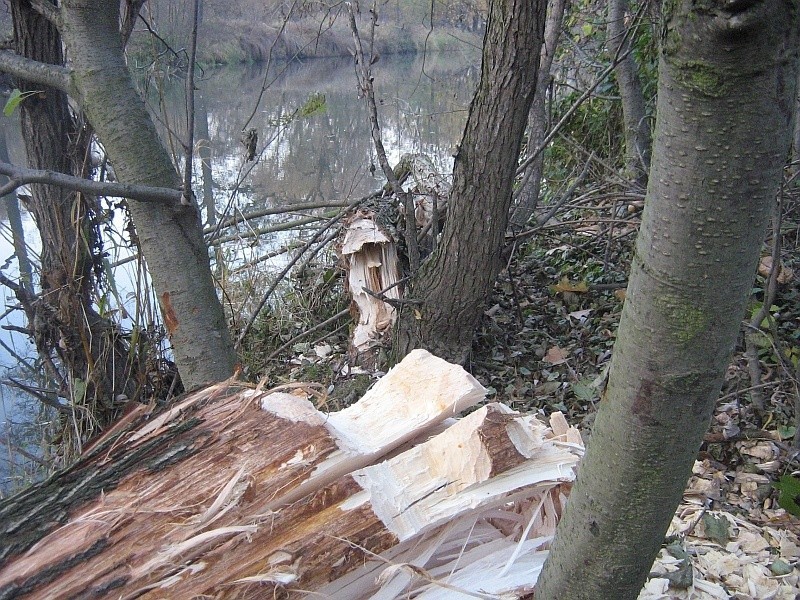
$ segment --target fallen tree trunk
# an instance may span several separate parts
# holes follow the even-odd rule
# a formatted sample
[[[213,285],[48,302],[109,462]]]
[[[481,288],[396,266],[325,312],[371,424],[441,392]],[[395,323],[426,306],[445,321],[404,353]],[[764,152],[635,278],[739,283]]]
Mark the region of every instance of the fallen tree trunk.
[[[550,540],[581,451],[580,436],[560,417],[550,429],[534,418],[521,416],[502,405],[490,404],[457,421],[450,418],[483,398],[484,388],[461,368],[417,350],[379,381],[357,404],[336,413],[324,415],[302,397],[225,382],[189,395],[164,413],[142,406],[96,443],[76,465],[0,504],[0,598],[256,598],[318,596],[343,599],[405,597],[412,592],[421,598],[458,597],[458,590],[491,595],[529,590],[541,565],[542,547]]]

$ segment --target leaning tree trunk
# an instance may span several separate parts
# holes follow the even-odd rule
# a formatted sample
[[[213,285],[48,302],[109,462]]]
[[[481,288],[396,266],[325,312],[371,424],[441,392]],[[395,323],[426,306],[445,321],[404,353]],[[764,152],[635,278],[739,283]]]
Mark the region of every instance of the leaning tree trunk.
[[[183,383],[188,388],[227,378],[233,371],[236,360],[222,307],[217,297],[210,271],[208,252],[203,240],[197,207],[193,201],[190,206],[133,202],[129,203],[143,255],[147,263]],[[125,63],[119,27],[119,3],[115,0],[99,0],[88,4],[77,0],[64,0],[61,4],[61,34],[70,57],[74,84],[79,94],[79,102],[113,162],[116,174],[122,182],[172,188],[178,188],[181,182],[146,110],[145,105],[135,88]]]
[[[402,356],[415,347],[424,347],[441,357],[463,363],[470,349],[474,331],[483,304],[499,271],[501,246],[508,219],[513,181],[522,138],[536,85],[545,18],[546,0],[493,0],[490,5],[488,25],[484,41],[480,83],[471,104],[465,130],[454,164],[453,185],[448,204],[448,216],[441,244],[430,260],[420,270],[412,283],[410,296],[422,303],[406,310],[399,321],[398,351]]]
[[[770,0],[755,4],[732,4],[718,0],[700,5],[687,1],[665,4],[659,75],[657,135],[646,205],[608,381],[588,449],[550,555],[537,585],[535,600],[598,598],[637,598],[685,487],[715,404],[750,292],[763,237],[789,146],[800,29],[797,0]]]
[[[628,176],[643,188],[647,186],[647,172],[650,166],[651,138],[650,126],[646,113],[646,104],[635,58],[631,53],[633,32],[627,33],[626,19],[630,18],[627,0],[609,0],[609,19],[607,31],[611,55],[619,55],[620,59],[614,70],[622,102],[623,121],[625,145],[625,166]]]
[[[95,311],[92,304],[93,276],[92,252],[96,233],[91,223],[91,198],[55,186],[30,184],[31,196],[27,207],[34,216],[42,243],[40,258],[41,299],[30,305],[35,313],[28,316],[39,353],[43,356],[57,356],[63,373],[52,373],[64,388],[59,392],[74,403],[79,433],[86,438],[96,425],[105,426],[115,418],[114,399],[119,395],[133,396],[135,387],[130,379],[126,348],[121,343],[113,326]],[[66,94],[56,89],[18,82],[21,91],[39,90],[44,92],[27,98],[20,106],[21,125],[29,166],[36,169],[48,169],[68,174],[79,174],[87,146],[85,138],[70,114]],[[16,0],[11,3],[16,50],[19,55],[45,63],[59,65],[63,63],[61,38],[56,28],[32,8],[28,0]]]

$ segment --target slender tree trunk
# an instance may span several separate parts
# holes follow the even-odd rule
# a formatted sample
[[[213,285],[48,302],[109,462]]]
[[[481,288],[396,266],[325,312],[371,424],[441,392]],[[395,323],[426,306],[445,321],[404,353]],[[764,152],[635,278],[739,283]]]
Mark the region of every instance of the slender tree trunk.
[[[794,128],[792,150],[792,161],[798,163],[794,168],[794,173],[800,173],[800,72],[798,72],[797,90],[794,108]]]
[[[528,133],[527,144],[528,152],[532,152],[542,144],[549,126],[547,115],[547,96],[550,85],[551,70],[561,31],[566,4],[566,0],[552,0],[548,5],[544,36],[535,94],[528,118],[527,129]],[[531,172],[525,176],[523,186],[520,192],[517,204],[512,211],[511,226],[520,228],[524,227],[535,211],[539,200],[543,170],[544,153],[542,151],[529,167]]]
[[[632,34],[626,34],[631,16],[629,10],[628,0],[609,0],[609,19],[607,31],[610,51],[613,56],[618,54],[622,58],[614,70],[619,88],[622,104],[625,145],[625,165],[628,176],[643,189],[647,186],[647,174],[650,165],[651,139],[650,127],[646,112],[646,106],[636,60],[632,54],[627,54],[632,46]]]
[[[646,204],[606,390],[595,423],[590,443],[549,557],[537,585],[535,600],[616,598],[636,598],[646,578],[683,491],[710,420],[749,295],[764,234],[789,147],[800,28],[798,0],[770,0],[754,4],[732,4],[719,0],[700,5],[687,1],[664,4],[659,81],[657,136]]]
[[[92,199],[54,186],[32,184],[29,206],[41,236],[41,300],[34,305],[36,315],[29,315],[38,351],[43,356],[58,356],[67,389],[59,390],[80,409],[76,412],[79,433],[84,436],[90,434],[98,423],[102,428],[115,418],[114,400],[120,393],[132,397],[135,391],[126,357],[127,353],[113,325],[95,311],[92,302],[93,294],[92,251],[96,233],[90,222]],[[21,91],[38,90],[44,92],[27,98],[20,106],[22,132],[30,168],[49,169],[68,174],[80,174],[87,141],[70,113],[66,95],[60,90],[19,81]],[[45,63],[61,65],[63,61],[61,38],[55,27],[31,7],[28,0],[15,0],[11,4],[17,54]]]
[[[1,197],[5,207],[12,235],[12,240],[15,255],[17,259],[20,278],[19,283],[29,294],[33,294],[33,270],[28,255],[28,250],[25,240],[18,197],[15,191]],[[0,132],[0,161],[10,163],[5,132],[4,130]],[[7,181],[8,177],[2,177],[0,180]]]
[[[420,305],[404,310],[399,323],[398,351],[403,356],[415,347],[423,347],[444,358],[463,363],[469,352],[475,327],[484,302],[500,268],[500,250],[508,219],[513,181],[522,138],[536,85],[545,18],[546,0],[493,0],[490,5],[489,18],[484,44],[480,83],[471,104],[464,134],[455,160],[447,220],[441,244],[431,258],[419,271],[411,287],[410,296],[420,301]]]
[[[227,378],[233,371],[236,360],[222,307],[217,297],[210,271],[208,252],[202,236],[198,210],[194,202],[190,206],[129,202],[142,252],[146,259],[181,376],[186,389]],[[62,35],[71,59],[74,83],[80,96],[79,101],[114,164],[116,174],[122,182],[177,188],[181,183],[127,70],[119,28],[119,3],[115,0],[99,0],[89,4],[76,0],[64,0],[61,5]]]

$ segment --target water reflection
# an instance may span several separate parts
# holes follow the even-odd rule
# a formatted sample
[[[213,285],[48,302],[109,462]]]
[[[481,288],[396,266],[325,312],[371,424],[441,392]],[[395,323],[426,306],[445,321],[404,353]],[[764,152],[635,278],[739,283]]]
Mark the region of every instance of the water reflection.
[[[207,71],[199,78],[197,94],[195,188],[199,198],[212,189],[217,213],[224,213],[231,203],[242,210],[303,202],[344,202],[371,193],[385,181],[377,167],[365,102],[359,98],[352,59],[317,59],[285,65],[274,65],[267,73],[264,66]],[[477,59],[472,53],[441,56],[384,58],[373,67],[384,142],[390,163],[395,164],[404,152],[428,154],[437,168],[450,172],[453,151],[460,138],[477,76]],[[172,80],[162,90],[167,108],[166,122],[181,137],[185,131],[182,82]],[[240,142],[243,128],[255,128],[258,133],[257,164],[245,164],[245,148]],[[324,108],[304,117],[303,109],[315,95],[324,95]],[[260,91],[265,80],[269,86],[258,103]],[[210,161],[210,168],[202,169],[202,157]],[[206,215],[206,223],[215,223],[215,215]]]

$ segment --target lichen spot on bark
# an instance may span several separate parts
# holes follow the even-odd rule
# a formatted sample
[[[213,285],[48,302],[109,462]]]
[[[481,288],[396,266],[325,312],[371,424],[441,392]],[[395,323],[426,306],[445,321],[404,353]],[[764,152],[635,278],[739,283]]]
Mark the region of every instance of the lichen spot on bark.
[[[724,97],[728,92],[728,87],[718,68],[700,61],[687,61],[682,63],[675,63],[673,66],[677,73],[682,84],[689,88],[706,96],[714,98]]]
[[[676,341],[682,344],[688,344],[706,331],[709,319],[705,312],[686,299],[676,295],[662,295],[657,300],[657,304],[668,324],[668,328]]]

